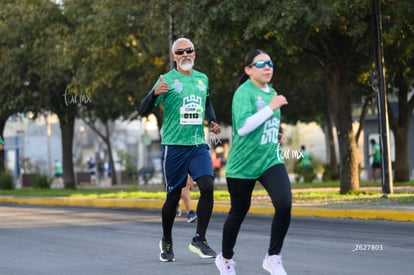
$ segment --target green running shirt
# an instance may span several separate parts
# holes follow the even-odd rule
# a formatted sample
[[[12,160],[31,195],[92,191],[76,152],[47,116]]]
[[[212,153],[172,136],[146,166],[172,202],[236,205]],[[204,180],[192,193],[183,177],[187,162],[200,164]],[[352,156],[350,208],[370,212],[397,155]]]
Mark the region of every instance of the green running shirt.
[[[57,174],[62,174],[63,172],[62,164],[59,162],[55,162],[54,173]]]
[[[163,81],[168,83],[169,89],[167,93],[159,95],[156,100],[155,107],[162,102],[164,110],[164,122],[162,128],[162,139],[161,144],[166,145],[182,145],[189,146],[202,144],[206,143],[204,131],[204,123],[206,100],[208,93],[208,78],[205,74],[195,70],[189,75],[182,74],[174,69],[163,75]],[[159,78],[152,89],[152,92],[158,84]]]
[[[239,136],[238,131],[249,117],[268,105],[271,99],[276,92],[273,88],[269,87],[269,91],[266,92],[255,85],[248,79],[235,92],[232,102],[232,117],[233,139],[226,166],[226,177],[245,179],[257,179],[269,168],[277,164],[284,163],[283,154],[279,146],[279,140],[278,136],[280,124],[280,109],[275,110],[271,117],[253,131],[244,136]]]
[[[381,163],[381,157],[380,148],[378,144],[375,144],[372,146],[374,154],[373,158],[373,162],[376,163]]]

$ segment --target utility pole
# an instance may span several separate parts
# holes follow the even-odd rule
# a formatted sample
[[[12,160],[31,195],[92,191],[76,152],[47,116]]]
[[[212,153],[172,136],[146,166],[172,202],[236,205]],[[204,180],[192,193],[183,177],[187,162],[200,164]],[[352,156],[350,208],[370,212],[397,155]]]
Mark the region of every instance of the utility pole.
[[[381,175],[383,198],[387,198],[387,194],[393,193],[392,172],[390,154],[389,131],[389,123],[386,88],[384,74],[384,67],[383,48],[381,36],[382,28],[380,4],[378,0],[374,0],[372,1],[375,41],[375,54],[376,68],[378,80],[378,96],[379,126],[380,134],[381,156]]]

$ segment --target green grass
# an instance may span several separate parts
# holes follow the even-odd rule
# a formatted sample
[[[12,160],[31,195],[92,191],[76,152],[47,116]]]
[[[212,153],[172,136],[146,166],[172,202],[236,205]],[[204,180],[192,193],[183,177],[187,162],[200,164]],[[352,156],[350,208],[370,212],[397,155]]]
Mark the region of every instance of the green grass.
[[[395,204],[414,204],[414,193],[401,193],[395,192],[392,194],[388,195],[388,199],[384,200],[382,197],[382,193],[377,191],[375,192],[352,192],[349,194],[342,195],[336,191],[332,191],[320,192],[314,191],[316,192],[302,192],[294,194],[293,197],[294,203],[299,204],[366,204],[372,205]]]
[[[298,188],[307,188],[311,187],[313,188],[317,187],[318,188],[339,187],[339,181],[328,181],[324,182],[313,182],[297,183],[293,183],[292,186],[293,189]],[[376,187],[381,188],[381,182],[377,181],[362,181],[361,180],[360,185],[361,188],[366,187]],[[402,186],[409,186],[414,187],[414,181],[407,181],[405,182],[395,182],[394,181],[393,186],[397,187]]]
[[[321,205],[328,204],[348,204],[389,205],[397,204],[408,205],[414,204],[414,192],[401,191],[395,190],[394,193],[389,195],[387,200],[381,199],[381,187],[379,182],[361,182],[361,190],[353,191],[348,194],[341,195],[339,192],[339,182],[311,183],[298,183],[292,184],[293,204],[317,204]],[[87,198],[108,198],[131,199],[165,199],[165,193],[161,184],[155,185],[138,187],[130,185],[122,189],[115,189],[107,188],[67,190],[65,189],[40,189],[26,188],[11,190],[0,190],[0,195],[27,196],[46,196],[64,197]],[[216,184],[216,189],[214,195],[216,201],[228,201],[230,198],[225,184]],[[253,200],[256,201],[270,202],[268,195],[261,185],[258,183],[253,192]],[[414,187],[414,181],[402,183],[395,183],[394,186],[405,186]],[[199,199],[199,193],[196,188],[191,195],[193,199]]]
[[[72,197],[95,198],[114,198],[137,199],[156,199],[165,198],[165,191],[147,191],[139,190],[135,188],[119,189],[90,189],[79,189],[75,190],[57,189],[43,189],[23,188],[20,189],[10,190],[0,190],[0,195],[21,196],[43,196],[48,197],[52,196],[57,197]]]

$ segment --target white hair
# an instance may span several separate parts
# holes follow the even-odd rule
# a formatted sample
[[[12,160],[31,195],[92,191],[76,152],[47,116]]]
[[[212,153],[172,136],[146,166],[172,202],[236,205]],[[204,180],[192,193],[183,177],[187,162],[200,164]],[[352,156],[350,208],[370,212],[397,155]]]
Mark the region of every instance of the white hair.
[[[173,42],[171,49],[172,53],[174,53],[175,45],[176,47],[177,43],[184,41],[186,41],[190,43],[192,48],[194,48],[194,44],[193,43],[190,39],[182,37],[177,39]]]

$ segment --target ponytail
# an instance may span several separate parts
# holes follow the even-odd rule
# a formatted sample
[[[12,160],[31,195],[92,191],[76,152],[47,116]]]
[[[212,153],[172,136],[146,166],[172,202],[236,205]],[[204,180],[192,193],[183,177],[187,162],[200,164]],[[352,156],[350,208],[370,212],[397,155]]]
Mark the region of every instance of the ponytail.
[[[238,79],[237,86],[238,87],[244,83],[245,81],[249,79],[249,76],[245,73],[243,73],[241,77]]]
[[[244,67],[246,67],[253,63],[253,61],[256,56],[260,54],[266,54],[265,52],[259,49],[253,49],[255,50],[251,50],[245,57],[244,62]],[[243,73],[239,79],[237,83],[237,88],[247,80],[249,79],[249,76],[244,72],[244,68],[243,70]]]

